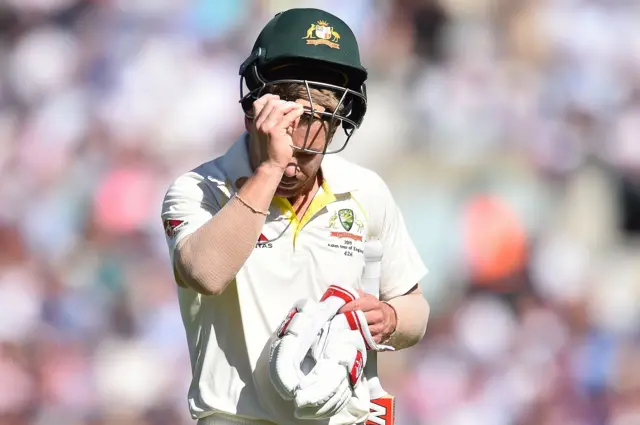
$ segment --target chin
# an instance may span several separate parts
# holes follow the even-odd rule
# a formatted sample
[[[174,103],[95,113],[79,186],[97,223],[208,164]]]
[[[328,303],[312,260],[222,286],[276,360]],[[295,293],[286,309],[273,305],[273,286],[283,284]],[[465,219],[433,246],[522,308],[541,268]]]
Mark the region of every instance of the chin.
[[[283,198],[289,198],[297,196],[300,193],[301,189],[300,187],[290,188],[284,188],[278,187],[278,188],[275,193],[275,195]]]

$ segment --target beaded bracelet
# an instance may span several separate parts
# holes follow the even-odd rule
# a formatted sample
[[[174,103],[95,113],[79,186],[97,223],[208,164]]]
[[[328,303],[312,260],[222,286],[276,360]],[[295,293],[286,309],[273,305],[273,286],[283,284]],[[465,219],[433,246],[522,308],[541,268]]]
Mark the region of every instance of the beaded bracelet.
[[[264,216],[269,216],[269,212],[267,211],[268,212],[261,211],[257,209],[252,206],[239,196],[240,195],[236,193],[234,196],[236,198],[244,205],[252,211],[252,212],[263,215]]]

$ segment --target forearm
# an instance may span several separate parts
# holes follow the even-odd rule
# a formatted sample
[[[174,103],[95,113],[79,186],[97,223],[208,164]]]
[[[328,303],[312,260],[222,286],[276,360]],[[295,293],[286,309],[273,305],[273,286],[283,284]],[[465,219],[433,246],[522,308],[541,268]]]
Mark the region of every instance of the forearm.
[[[239,198],[233,197],[219,212],[200,228],[181,243],[176,250],[175,261],[177,273],[184,284],[205,295],[219,295],[235,277],[255,247],[266,218],[261,212],[268,212],[271,201],[282,175],[277,170],[260,168],[250,177],[238,192]]]
[[[424,336],[426,331],[430,308],[427,301],[420,290],[418,289],[405,295],[394,298],[386,302],[395,310],[396,318],[396,327],[387,344],[392,346],[397,350],[410,347],[418,343]]]

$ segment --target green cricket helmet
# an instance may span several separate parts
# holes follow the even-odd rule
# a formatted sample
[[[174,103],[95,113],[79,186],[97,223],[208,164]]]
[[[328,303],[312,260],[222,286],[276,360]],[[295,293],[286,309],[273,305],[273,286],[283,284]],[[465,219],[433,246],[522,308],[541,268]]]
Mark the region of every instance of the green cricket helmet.
[[[307,147],[310,125],[308,127],[304,147],[299,149],[310,153],[335,153],[343,150],[356,129],[360,127],[366,111],[367,101],[365,82],[367,78],[367,70],[362,66],[357,41],[352,31],[347,24],[337,17],[325,11],[308,8],[296,8],[279,13],[266,25],[259,35],[253,47],[251,54],[240,67],[240,80],[241,104],[246,115],[252,118],[252,106],[254,101],[277,85],[295,83],[302,84],[306,89],[311,106],[304,114],[312,120],[318,117],[329,124],[328,138],[332,136],[336,127],[341,125],[346,136],[345,140],[333,149],[328,149],[330,139],[322,152],[316,151]],[[338,96],[339,103],[333,112],[328,110],[321,112],[315,109],[311,93],[313,89],[330,89]]]

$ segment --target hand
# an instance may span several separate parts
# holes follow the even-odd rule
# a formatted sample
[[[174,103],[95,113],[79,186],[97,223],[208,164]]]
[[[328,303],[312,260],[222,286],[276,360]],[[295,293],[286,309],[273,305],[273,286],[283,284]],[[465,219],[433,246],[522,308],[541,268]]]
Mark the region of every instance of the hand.
[[[394,331],[397,324],[397,318],[395,310],[387,304],[381,301],[374,296],[358,290],[360,298],[345,305],[340,309],[339,313],[343,313],[349,311],[361,310],[365,315],[369,329],[376,343],[380,343],[387,340]]]
[[[281,100],[279,96],[267,94],[257,99],[253,104],[253,110],[252,133],[264,150],[264,157],[263,164],[274,166],[284,171],[291,161],[293,154],[293,147],[292,133],[305,109],[298,103]]]

